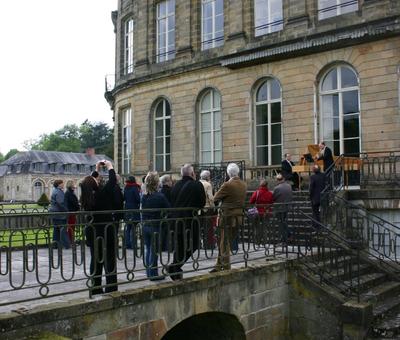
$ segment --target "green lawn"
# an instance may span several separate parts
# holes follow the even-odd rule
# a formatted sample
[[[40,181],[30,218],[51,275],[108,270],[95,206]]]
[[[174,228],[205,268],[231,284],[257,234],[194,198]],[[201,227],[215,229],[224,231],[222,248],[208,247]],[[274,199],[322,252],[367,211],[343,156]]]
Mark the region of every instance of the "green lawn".
[[[9,213],[13,213],[34,212],[42,212],[47,211],[45,208],[34,203],[30,204],[0,204],[0,213],[5,213],[5,214]]]

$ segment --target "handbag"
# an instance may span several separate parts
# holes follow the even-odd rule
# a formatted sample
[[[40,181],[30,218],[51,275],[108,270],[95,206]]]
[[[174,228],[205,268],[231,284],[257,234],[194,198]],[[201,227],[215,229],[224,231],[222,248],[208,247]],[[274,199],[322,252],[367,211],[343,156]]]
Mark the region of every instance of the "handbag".
[[[252,207],[247,210],[247,213],[249,217],[253,217],[254,218],[258,216],[258,211],[257,207]],[[256,200],[255,199],[255,204],[257,204],[258,197],[259,193],[258,189],[257,191]]]

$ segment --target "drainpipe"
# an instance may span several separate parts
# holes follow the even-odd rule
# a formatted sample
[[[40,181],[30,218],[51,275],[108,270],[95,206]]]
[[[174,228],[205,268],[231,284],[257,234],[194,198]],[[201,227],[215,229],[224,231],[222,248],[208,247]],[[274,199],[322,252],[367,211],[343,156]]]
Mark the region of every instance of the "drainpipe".
[[[314,82],[313,89],[313,109],[314,127],[314,144],[318,144],[318,133],[317,128],[318,130],[317,117],[317,88],[315,83]]]

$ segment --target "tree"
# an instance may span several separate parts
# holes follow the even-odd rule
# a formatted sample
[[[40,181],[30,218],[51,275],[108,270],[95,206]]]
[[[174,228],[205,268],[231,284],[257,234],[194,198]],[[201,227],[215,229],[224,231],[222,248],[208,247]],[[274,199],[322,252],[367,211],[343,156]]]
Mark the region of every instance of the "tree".
[[[10,149],[4,157],[4,160],[6,160],[13,156],[19,152],[17,149]]]
[[[97,154],[105,154],[112,158],[113,156],[113,129],[109,128],[107,124],[102,122],[98,122],[92,123],[87,120],[85,120],[81,125],[79,129],[80,134],[82,151],[87,148],[91,147],[95,148]]]
[[[4,156],[0,151],[0,163],[1,163],[5,160]]]
[[[78,127],[76,124],[66,125],[62,128],[52,133],[40,135],[37,140],[29,140],[24,142],[24,147],[28,150],[59,151],[70,152],[84,152],[87,148],[91,147],[95,148],[97,154],[105,154],[112,158],[113,156],[113,131],[106,123],[100,122],[95,122],[93,123],[86,120]]]

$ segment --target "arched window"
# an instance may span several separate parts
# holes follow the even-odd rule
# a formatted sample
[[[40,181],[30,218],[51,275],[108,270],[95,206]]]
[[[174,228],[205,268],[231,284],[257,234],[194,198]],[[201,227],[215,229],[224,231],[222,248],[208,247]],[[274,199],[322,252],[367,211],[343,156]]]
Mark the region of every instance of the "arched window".
[[[221,98],[219,93],[213,89],[208,89],[202,96],[199,103],[199,125],[200,135],[199,133],[200,141],[200,163],[220,163],[222,160],[222,145],[221,122]]]
[[[350,67],[346,65],[337,65],[329,70],[322,78],[320,85],[320,139],[325,141],[333,151],[335,155],[346,154],[358,154],[361,148],[360,141],[360,121],[359,98],[359,85],[358,78],[354,70]]]
[[[281,88],[279,83],[276,79],[270,78],[261,84],[256,92],[255,103],[255,129],[256,165],[272,165],[281,163],[282,151],[282,116],[281,93]]]
[[[154,158],[155,170],[160,171],[169,171],[171,166],[170,164],[171,146],[171,110],[170,105],[168,101],[164,99],[161,99],[155,108],[154,117]]]
[[[38,179],[35,183],[34,181],[33,190],[33,200],[36,201],[38,200],[44,191],[44,187],[43,183],[39,180]]]

